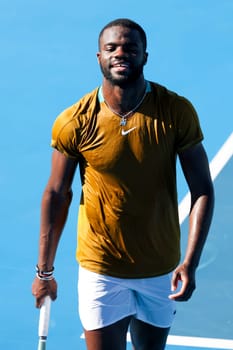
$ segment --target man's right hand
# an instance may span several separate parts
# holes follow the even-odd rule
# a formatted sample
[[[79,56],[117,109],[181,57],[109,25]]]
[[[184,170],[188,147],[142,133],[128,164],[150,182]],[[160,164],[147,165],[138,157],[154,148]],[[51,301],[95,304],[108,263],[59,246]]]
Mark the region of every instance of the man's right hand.
[[[57,283],[55,279],[50,280],[46,281],[41,280],[36,277],[33,282],[32,287],[32,294],[34,295],[35,299],[35,304],[37,308],[40,308],[42,305],[46,296],[49,295],[52,300],[54,301],[57,297]]]

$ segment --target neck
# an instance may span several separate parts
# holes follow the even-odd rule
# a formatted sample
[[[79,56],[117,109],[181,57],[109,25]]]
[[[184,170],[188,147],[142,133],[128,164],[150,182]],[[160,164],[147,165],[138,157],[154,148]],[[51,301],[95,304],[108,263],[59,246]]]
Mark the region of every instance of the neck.
[[[122,86],[114,85],[107,80],[103,80],[102,88],[104,99],[109,108],[121,115],[123,115],[131,111],[138,104],[140,100],[143,96],[146,88],[146,82],[143,76],[135,82],[123,87]]]

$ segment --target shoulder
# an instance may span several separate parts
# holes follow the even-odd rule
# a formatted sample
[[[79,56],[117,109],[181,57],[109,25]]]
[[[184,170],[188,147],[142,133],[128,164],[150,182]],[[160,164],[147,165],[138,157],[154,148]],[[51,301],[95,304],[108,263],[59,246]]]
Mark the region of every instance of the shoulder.
[[[169,121],[170,125],[175,133],[176,146],[178,153],[202,141],[203,136],[198,115],[192,103],[185,97],[180,95],[175,92],[170,90],[163,86],[156,83],[151,83],[152,91],[154,95],[155,101],[157,101],[159,110],[161,117]]]
[[[185,97],[180,95],[177,93],[168,89],[164,86],[151,82],[151,89],[155,99],[157,102],[161,111],[165,114],[170,116],[173,121],[177,123],[185,123],[189,121],[193,121],[194,123],[198,123],[199,121],[198,115],[196,110],[191,101]]]
[[[179,108],[186,107],[194,109],[194,108],[191,102],[185,97],[180,95],[176,92],[171,90],[164,86],[154,82],[150,82],[152,92],[159,102],[169,107],[174,107]]]
[[[70,106],[60,113],[56,119],[53,125],[52,132],[52,140],[56,140],[62,132],[68,132],[68,130],[72,130],[82,126],[82,125],[94,112],[96,108],[97,104],[97,99],[98,87],[91,92],[85,95],[79,100],[74,104]]]

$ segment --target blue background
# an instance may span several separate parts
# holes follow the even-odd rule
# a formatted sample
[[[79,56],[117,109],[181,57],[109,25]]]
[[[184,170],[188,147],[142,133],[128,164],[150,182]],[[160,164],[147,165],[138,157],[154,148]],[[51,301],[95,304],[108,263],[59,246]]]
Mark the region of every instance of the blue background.
[[[6,350],[34,349],[37,345],[38,311],[34,307],[30,289],[37,257],[37,249],[41,196],[49,174],[51,152],[50,145],[51,126],[58,113],[101,83],[101,76],[96,58],[98,33],[107,22],[118,17],[129,17],[143,26],[147,34],[149,58],[145,71],[146,78],[164,85],[191,100],[198,112],[205,137],[204,142],[210,161],[233,131],[232,113],[233,49],[233,0],[146,0],[142,2],[119,0],[115,2],[93,0],[82,2],[71,0],[59,1],[0,0],[0,78],[1,122],[0,153],[1,159],[0,186],[1,203],[0,220],[0,263],[1,279],[0,318],[0,347]],[[215,181],[217,200],[214,220],[198,276],[198,288],[190,303],[178,304],[178,313],[171,334],[233,339],[233,287],[232,283],[233,261],[231,254],[232,238],[232,159]],[[77,266],[75,259],[77,209],[80,190],[79,179],[77,175],[73,186],[75,195],[56,259],[56,277],[59,283],[59,298],[52,306],[49,340],[49,349],[60,349],[68,341],[67,349],[85,349],[84,341],[80,340],[81,328],[77,314],[77,298],[76,294]],[[178,182],[179,200],[186,194],[187,189],[178,165]],[[182,229],[184,240],[187,232],[187,223],[183,222]]]

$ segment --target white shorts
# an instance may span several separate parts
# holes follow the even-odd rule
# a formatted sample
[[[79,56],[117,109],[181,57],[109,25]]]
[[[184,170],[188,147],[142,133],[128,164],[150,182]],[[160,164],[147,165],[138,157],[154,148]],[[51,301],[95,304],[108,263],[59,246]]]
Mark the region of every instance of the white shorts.
[[[175,302],[169,299],[168,296],[171,292],[171,274],[167,274],[162,276],[156,277],[133,279],[117,278],[99,274],[89,271],[80,267],[79,272],[78,290],[79,298],[79,312],[81,322],[85,330],[92,330],[104,327],[114,323],[130,315],[140,320],[158,327],[166,328],[171,326],[175,313]]]

